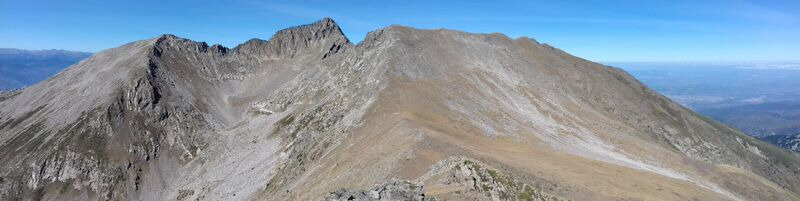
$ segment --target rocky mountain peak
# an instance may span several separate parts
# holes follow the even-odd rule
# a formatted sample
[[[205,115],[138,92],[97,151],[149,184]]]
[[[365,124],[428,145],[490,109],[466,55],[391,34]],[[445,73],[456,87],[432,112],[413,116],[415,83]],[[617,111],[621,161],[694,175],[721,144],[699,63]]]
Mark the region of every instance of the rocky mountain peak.
[[[319,40],[327,38],[340,38],[347,39],[336,22],[330,18],[324,18],[322,19],[310,24],[297,26],[289,28],[284,29],[277,32],[272,38],[285,39],[298,39]]]
[[[170,34],[164,34],[160,36],[150,40],[153,46],[153,56],[161,56],[164,50],[171,49],[181,51],[204,52],[208,52],[214,54],[225,54],[229,49],[225,47],[217,44],[210,46],[205,42],[199,42],[188,39],[183,38]]]
[[[323,58],[352,46],[349,40],[343,33],[337,23],[330,18],[325,18],[310,24],[297,26],[281,30],[276,33],[268,40],[257,39],[252,39],[236,47],[237,51],[247,54],[252,54],[266,56],[274,58],[293,57],[307,49],[319,50],[319,48],[308,48],[317,45],[322,45],[323,51],[318,53],[309,53],[313,55],[318,56]]]

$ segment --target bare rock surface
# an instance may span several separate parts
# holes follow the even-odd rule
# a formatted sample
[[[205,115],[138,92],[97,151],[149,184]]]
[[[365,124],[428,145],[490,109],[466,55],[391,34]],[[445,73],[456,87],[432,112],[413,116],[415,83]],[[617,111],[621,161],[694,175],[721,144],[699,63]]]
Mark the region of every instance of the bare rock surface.
[[[391,182],[375,187],[369,190],[353,190],[341,189],[331,193],[325,197],[324,201],[341,201],[345,200],[364,201],[391,201],[396,200],[419,201],[436,201],[436,198],[426,197],[422,186],[418,186],[407,181],[391,181]]]
[[[373,190],[379,189],[378,199],[529,200],[800,200],[800,159],[797,155],[747,136],[693,112],[648,89],[624,71],[578,58],[545,44],[526,38],[511,39],[501,34],[476,34],[450,30],[422,30],[397,25],[371,32],[360,44],[352,44],[332,19],[324,19],[314,23],[281,30],[268,40],[253,39],[233,49],[166,35],[102,51],[47,80],[21,90],[0,95],[0,200],[310,200],[352,198],[374,200]]]

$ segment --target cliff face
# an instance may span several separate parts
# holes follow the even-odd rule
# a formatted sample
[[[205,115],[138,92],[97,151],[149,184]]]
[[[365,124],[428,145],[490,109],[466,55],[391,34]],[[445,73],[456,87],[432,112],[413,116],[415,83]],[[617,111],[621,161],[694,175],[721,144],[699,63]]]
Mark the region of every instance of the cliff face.
[[[269,40],[254,39],[231,49],[166,35],[103,51],[47,80],[18,92],[0,94],[0,192],[0,199],[93,200],[116,199],[145,200],[251,200],[306,200],[333,199],[347,195],[368,199],[393,197],[497,200],[538,199],[609,200],[614,199],[679,200],[800,200],[800,161],[797,156],[744,135],[694,113],[653,92],[621,70],[587,61],[527,38],[512,39],[500,34],[473,34],[448,30],[420,30],[398,25],[371,32],[361,44],[351,44],[333,20],[327,19],[280,31]]]

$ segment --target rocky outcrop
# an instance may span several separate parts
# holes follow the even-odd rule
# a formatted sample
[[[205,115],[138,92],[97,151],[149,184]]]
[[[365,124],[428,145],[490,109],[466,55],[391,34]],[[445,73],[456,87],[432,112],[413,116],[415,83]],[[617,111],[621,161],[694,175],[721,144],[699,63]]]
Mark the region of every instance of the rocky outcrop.
[[[9,91],[0,91],[0,101],[2,101],[10,98],[17,94],[19,94],[20,90],[13,90]]]
[[[425,195],[423,186],[418,186],[407,181],[392,181],[385,184],[374,187],[369,190],[353,190],[341,189],[330,193],[322,200],[329,201],[343,201],[347,200],[360,201],[393,201],[397,200],[416,201],[435,201],[438,199]]]
[[[434,188],[438,190],[438,194],[444,198],[455,199],[488,200],[523,200],[550,201],[567,200],[546,192],[542,189],[550,189],[557,188],[557,185],[539,181],[529,180],[526,182],[518,176],[512,176],[499,169],[490,166],[475,159],[459,157],[452,157],[445,160],[440,161],[428,172],[417,180],[421,183],[429,183]]]
[[[494,169],[489,169],[475,162],[468,160],[463,160],[458,164],[449,172],[449,176],[443,178],[440,182],[445,185],[465,186],[469,190],[481,193],[492,200],[533,200],[552,201],[563,200],[543,192],[538,188],[525,183],[519,182],[512,177],[504,174]]]

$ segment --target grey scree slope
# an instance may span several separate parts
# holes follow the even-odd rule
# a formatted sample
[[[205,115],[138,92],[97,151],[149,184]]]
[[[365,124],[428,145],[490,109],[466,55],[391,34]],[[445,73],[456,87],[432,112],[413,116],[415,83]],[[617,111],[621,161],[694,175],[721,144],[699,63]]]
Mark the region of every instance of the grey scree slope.
[[[421,30],[397,25],[371,32],[359,45],[351,44],[331,18],[277,32],[270,40],[253,39],[232,49],[166,35],[105,50],[36,85],[0,96],[0,200],[31,199],[60,200],[332,200],[336,199],[503,200],[800,200],[800,162],[797,155],[754,139],[697,114],[648,89],[624,71],[578,58],[528,38],[511,39],[501,34],[474,34],[448,30]]]

